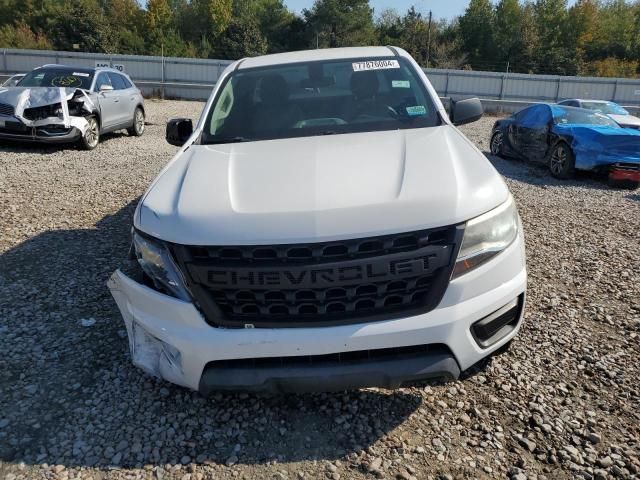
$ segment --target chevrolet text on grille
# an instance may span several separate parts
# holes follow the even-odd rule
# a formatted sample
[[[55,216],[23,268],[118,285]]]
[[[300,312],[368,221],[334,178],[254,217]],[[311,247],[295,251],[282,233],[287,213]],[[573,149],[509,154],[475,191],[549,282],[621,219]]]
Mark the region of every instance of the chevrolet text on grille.
[[[292,268],[285,270],[263,269],[240,269],[228,270],[212,269],[207,271],[207,282],[211,285],[255,286],[274,286],[287,287],[341,285],[363,280],[376,281],[384,281],[390,279],[399,279],[428,274],[448,261],[446,257],[435,253],[425,256],[398,260],[369,262],[360,264],[337,267],[301,268]]]

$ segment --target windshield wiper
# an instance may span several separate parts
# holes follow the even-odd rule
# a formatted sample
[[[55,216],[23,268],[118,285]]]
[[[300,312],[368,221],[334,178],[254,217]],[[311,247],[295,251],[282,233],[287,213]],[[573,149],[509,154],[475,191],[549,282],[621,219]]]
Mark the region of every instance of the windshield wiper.
[[[205,143],[208,144],[221,144],[236,143],[240,143],[252,140],[250,139],[245,137],[237,136],[235,137],[230,137],[218,139],[210,140]]]

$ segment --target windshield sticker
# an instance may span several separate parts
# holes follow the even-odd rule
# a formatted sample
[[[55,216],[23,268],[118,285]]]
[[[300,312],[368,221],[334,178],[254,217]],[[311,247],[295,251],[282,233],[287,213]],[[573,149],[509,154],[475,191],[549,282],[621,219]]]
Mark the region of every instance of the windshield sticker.
[[[425,107],[421,105],[417,106],[414,106],[406,107],[407,114],[410,116],[419,116],[426,115],[427,112]]]
[[[398,60],[377,60],[375,61],[356,62],[352,63],[352,67],[354,72],[374,70],[391,69],[399,69],[400,67]]]
[[[406,88],[406,89],[410,88],[410,81],[400,80],[392,80],[392,88]]]
[[[89,77],[89,74],[87,73],[81,73],[75,72],[71,75],[76,76],[85,77]]]
[[[79,87],[83,84],[80,79],[74,76],[70,75],[65,75],[67,76],[62,76],[56,77],[51,80],[51,85],[56,87],[60,87],[75,88]]]

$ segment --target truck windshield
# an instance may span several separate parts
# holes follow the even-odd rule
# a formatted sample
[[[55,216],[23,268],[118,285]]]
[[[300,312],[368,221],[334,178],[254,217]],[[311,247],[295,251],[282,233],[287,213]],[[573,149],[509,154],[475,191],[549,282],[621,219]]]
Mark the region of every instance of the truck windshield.
[[[55,87],[78,88],[88,90],[91,86],[93,76],[93,72],[87,72],[79,71],[67,68],[40,68],[27,74],[18,82],[17,86],[22,87]]]
[[[409,62],[399,57],[388,57],[308,62],[242,70],[237,70],[227,77],[216,96],[206,118],[201,141],[205,144],[210,144],[387,130],[430,127],[439,124],[439,116],[422,80]]]

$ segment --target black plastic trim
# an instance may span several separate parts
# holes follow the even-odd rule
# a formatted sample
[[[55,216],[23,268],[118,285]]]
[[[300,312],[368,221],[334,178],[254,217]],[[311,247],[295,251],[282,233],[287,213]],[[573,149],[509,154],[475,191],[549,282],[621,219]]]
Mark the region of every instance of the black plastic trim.
[[[406,383],[429,379],[457,379],[460,374],[460,368],[451,351],[445,345],[423,345],[414,347],[402,347],[395,349],[376,350],[316,356],[285,357],[231,360],[209,363],[205,368],[199,384],[199,391],[203,396],[208,396],[217,391],[239,391],[283,393],[319,392],[336,391],[372,387],[395,389]],[[339,355],[344,355],[348,360],[339,359]],[[357,359],[360,354],[363,358]]]
[[[521,317],[524,304],[524,294],[522,294],[504,306],[489,315],[474,323],[471,327],[471,332],[472,336],[478,345],[484,349],[488,348],[501,340],[507,336],[516,328]]]
[[[434,276],[430,288],[433,294],[428,294],[428,301],[414,308],[394,309],[390,307],[383,312],[364,312],[356,314],[351,312],[333,315],[324,314],[322,318],[296,317],[278,317],[271,319],[265,319],[263,315],[252,317],[248,316],[242,319],[230,319],[221,309],[205,286],[197,282],[190,273],[189,262],[190,262],[189,247],[176,244],[168,244],[171,253],[177,265],[183,274],[187,288],[193,295],[195,305],[201,312],[204,318],[211,326],[230,328],[311,328],[347,325],[411,317],[426,313],[436,308],[442,299],[448,286],[453,268],[461,245],[464,232],[464,224],[442,227],[454,229],[450,260],[448,265],[440,268]],[[287,247],[296,247],[295,243]]]
[[[393,52],[393,53],[396,57],[400,57],[400,55],[396,48],[396,47],[388,45],[386,47]]]

